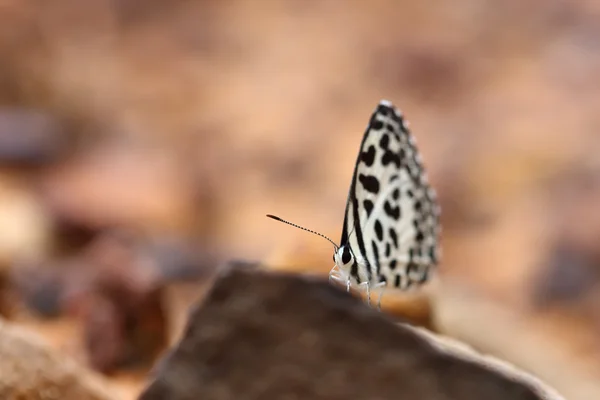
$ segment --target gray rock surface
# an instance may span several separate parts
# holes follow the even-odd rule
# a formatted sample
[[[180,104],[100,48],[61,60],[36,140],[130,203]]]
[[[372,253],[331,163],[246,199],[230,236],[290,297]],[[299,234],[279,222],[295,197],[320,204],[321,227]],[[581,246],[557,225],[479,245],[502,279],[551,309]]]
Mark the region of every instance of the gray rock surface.
[[[106,382],[99,376],[69,360],[69,358],[53,350],[36,334],[12,324],[0,320],[0,400],[115,400],[116,398],[107,387]]]
[[[491,360],[448,344],[434,335],[397,323],[323,280],[242,268],[232,267],[221,274],[203,302],[192,313],[181,341],[155,368],[153,380],[141,395],[139,400],[246,399],[333,399],[508,400],[560,399],[551,390],[536,380],[509,368],[500,368]]]

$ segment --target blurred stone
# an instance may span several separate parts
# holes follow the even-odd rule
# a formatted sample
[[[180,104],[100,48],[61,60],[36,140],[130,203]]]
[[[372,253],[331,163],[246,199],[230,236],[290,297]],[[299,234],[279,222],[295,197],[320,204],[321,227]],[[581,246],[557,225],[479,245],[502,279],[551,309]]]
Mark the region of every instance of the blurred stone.
[[[63,312],[63,306],[62,301],[67,279],[65,272],[70,270],[61,264],[33,262],[35,263],[16,263],[10,271],[10,289],[16,296],[28,309],[33,311],[40,316],[47,318],[57,317]]]
[[[38,337],[23,329],[0,321],[0,398],[8,400],[44,400],[51,399],[74,400],[107,400],[116,398],[107,388],[106,384],[100,378],[70,361],[62,354],[55,353]]]
[[[139,252],[135,237],[120,232],[101,236],[90,245],[78,258],[69,271],[65,271],[68,281],[63,291],[63,306],[72,314],[78,317],[83,325],[84,339],[90,364],[97,370],[108,373],[126,365],[151,363],[167,343],[167,329],[162,300],[162,294],[164,285],[154,260],[145,254]]]
[[[7,302],[8,300],[7,296],[8,280],[4,271],[0,271],[0,317],[7,317],[10,312],[9,307]]]
[[[381,308],[383,312],[395,317],[399,321],[408,323],[415,326],[422,327],[434,332],[438,332],[438,328],[435,323],[434,316],[434,308],[429,293],[425,287],[415,289],[409,293],[405,293],[398,291],[386,291],[383,295],[381,303]]]
[[[153,259],[157,267],[162,280],[170,282],[206,280],[214,271],[215,266],[219,264],[218,256],[203,248],[202,244],[192,242],[180,237],[165,235],[157,235],[147,238],[142,242],[139,251]]]
[[[65,133],[57,120],[49,114],[39,111],[17,108],[0,108],[0,163],[21,166],[34,166],[46,164],[59,158],[63,153],[67,144],[67,139]]]
[[[56,214],[54,216],[53,243],[53,254],[58,257],[76,253],[89,245],[103,231],[97,227],[87,224],[83,221],[72,220]]]
[[[42,206],[33,195],[25,188],[24,184],[7,175],[0,174],[0,269],[7,268],[16,261],[24,259],[35,260],[46,255],[50,248],[51,236],[51,222]]]
[[[450,341],[392,321],[387,316],[368,307],[346,293],[332,287],[327,281],[233,267],[219,277],[203,302],[192,314],[182,340],[157,367],[153,380],[140,396],[140,400],[168,400],[262,398],[342,399],[400,399],[442,400],[484,399],[488,400],[561,399],[558,395],[537,380],[488,357],[482,357]]]
[[[600,278],[600,259],[595,255],[569,245],[565,243],[556,243],[534,282],[532,297],[533,304],[538,307],[543,308],[559,304],[572,304],[582,299],[592,290],[596,288]]]
[[[583,301],[600,286],[600,248],[597,243],[600,233],[600,169],[598,161],[589,166],[583,163],[560,177],[551,191],[550,202],[550,219],[554,233],[549,251],[543,259],[534,281],[532,300],[535,305],[542,307],[567,304],[576,305],[580,312],[589,306],[599,309],[595,301],[585,305]]]

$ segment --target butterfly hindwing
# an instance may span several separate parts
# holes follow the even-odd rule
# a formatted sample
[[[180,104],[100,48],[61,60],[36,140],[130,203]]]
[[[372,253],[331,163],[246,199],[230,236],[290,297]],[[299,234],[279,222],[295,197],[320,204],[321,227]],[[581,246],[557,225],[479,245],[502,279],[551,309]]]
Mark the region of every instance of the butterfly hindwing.
[[[341,244],[349,244],[358,262],[349,273],[359,283],[368,281],[373,285],[384,281],[390,286],[405,288],[414,283],[421,283],[426,280],[429,268],[438,262],[439,208],[434,191],[429,185],[418,151],[400,113],[388,101],[381,101],[372,116],[363,137],[349,192],[342,235]]]

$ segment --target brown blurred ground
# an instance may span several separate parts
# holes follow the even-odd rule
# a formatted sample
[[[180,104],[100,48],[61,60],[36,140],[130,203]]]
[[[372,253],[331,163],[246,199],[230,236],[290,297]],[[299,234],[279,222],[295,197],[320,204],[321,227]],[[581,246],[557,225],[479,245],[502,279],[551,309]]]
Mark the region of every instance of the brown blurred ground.
[[[4,271],[24,265],[68,264],[109,229],[127,229],[144,240],[168,236],[173,243],[190,243],[205,271],[230,258],[284,260],[290,268],[325,274],[331,266],[331,248],[324,241],[272,222],[263,216],[272,212],[334,237],[340,234],[344,204],[360,138],[371,111],[382,97],[392,100],[406,114],[442,203],[444,256],[439,283],[459,281],[522,319],[555,347],[559,347],[594,381],[600,377],[599,350],[600,304],[598,298],[600,258],[595,244],[600,233],[600,202],[599,133],[600,6],[592,1],[515,1],[500,2],[295,1],[112,1],[82,2],[63,0],[47,3],[7,0],[0,2],[0,260]],[[186,305],[203,293],[203,273],[170,266],[189,263],[152,258],[150,289],[163,285],[169,330],[175,336],[185,318]],[[80,319],[55,333],[54,322],[41,322],[12,303],[0,309],[10,318],[37,326],[58,344],[80,341]],[[133,379],[125,372],[124,391],[135,394],[146,369]],[[478,338],[487,337],[486,312],[471,325]],[[60,303],[60,295],[42,291],[43,304]],[[171,283],[188,272],[199,283]],[[524,358],[532,367],[541,355],[532,349]],[[109,281],[144,280],[146,275],[126,275]],[[445,326],[446,333],[464,332],[466,321],[459,327]],[[512,351],[489,344],[499,355],[508,357]],[[97,275],[86,262],[82,274]],[[518,337],[506,346],[518,346]]]

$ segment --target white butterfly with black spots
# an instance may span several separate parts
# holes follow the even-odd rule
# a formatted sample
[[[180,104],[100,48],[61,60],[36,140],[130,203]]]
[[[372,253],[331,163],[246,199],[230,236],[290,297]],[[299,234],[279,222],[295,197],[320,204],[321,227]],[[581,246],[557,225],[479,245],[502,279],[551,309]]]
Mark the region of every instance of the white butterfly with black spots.
[[[379,307],[384,287],[392,287],[404,290],[427,281],[432,268],[438,264],[441,254],[439,241],[440,231],[440,209],[435,192],[430,185],[413,137],[407,127],[401,113],[388,101],[382,100],[371,117],[363,137],[350,188],[347,202],[341,240],[339,246],[325,236],[268,214],[268,216],[324,237],[334,244],[335,250],[333,257],[335,264],[330,273],[330,279],[345,284],[348,291],[352,284],[366,287],[369,303],[371,289],[381,289],[378,305]]]

